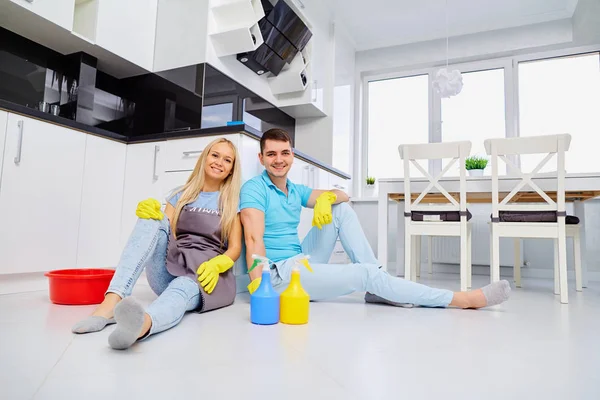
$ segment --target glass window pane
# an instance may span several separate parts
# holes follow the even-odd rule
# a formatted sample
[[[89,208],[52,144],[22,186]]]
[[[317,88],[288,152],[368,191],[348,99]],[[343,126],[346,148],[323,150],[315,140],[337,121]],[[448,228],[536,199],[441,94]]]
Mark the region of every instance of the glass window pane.
[[[429,139],[429,88],[428,75],[416,76],[369,82],[368,127],[368,161],[367,168],[369,177],[373,175],[376,179],[402,177],[404,173],[398,150],[399,144],[427,143]],[[411,175],[416,169],[411,167]]]
[[[566,169],[568,173],[600,171],[600,164],[596,161],[599,143],[597,115],[600,109],[600,58],[598,53],[584,55],[542,60],[520,63],[518,68],[519,80],[519,102],[520,136],[530,136],[567,133],[572,135],[570,150],[566,153]],[[521,166],[524,171],[531,171],[544,156],[540,155],[535,157],[526,155],[521,158]],[[542,171],[556,171],[556,162],[554,157]]]
[[[471,155],[489,159],[484,148],[484,139],[506,137],[505,119],[504,68],[489,70],[463,73],[463,89],[457,96],[442,99],[441,105],[442,117],[442,141],[446,142],[467,140],[472,142]],[[455,169],[454,165],[446,175],[458,175],[458,164]],[[500,162],[499,171],[502,175],[506,169],[504,164]],[[491,170],[491,164],[487,164],[486,173]],[[442,169],[447,165],[448,160],[444,160]]]

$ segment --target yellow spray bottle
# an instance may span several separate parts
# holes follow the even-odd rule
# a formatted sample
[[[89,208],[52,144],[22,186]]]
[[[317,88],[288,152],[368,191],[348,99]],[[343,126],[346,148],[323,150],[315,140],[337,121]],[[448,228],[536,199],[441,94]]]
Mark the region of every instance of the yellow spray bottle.
[[[309,304],[310,298],[308,294],[303,288],[300,281],[300,265],[304,266],[312,273],[312,269],[308,261],[309,256],[301,254],[296,258],[292,272],[291,281],[285,291],[280,294],[280,322],[286,324],[293,324],[298,325],[307,323],[309,315]]]

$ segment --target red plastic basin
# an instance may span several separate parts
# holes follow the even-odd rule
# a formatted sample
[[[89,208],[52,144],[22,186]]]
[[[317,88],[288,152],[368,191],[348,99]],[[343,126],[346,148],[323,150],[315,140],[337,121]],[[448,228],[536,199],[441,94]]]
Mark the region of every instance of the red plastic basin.
[[[114,274],[115,270],[111,269],[66,269],[50,271],[44,274],[49,278],[49,296],[51,301],[56,304],[71,305],[81,305],[98,304],[103,301],[105,293]]]

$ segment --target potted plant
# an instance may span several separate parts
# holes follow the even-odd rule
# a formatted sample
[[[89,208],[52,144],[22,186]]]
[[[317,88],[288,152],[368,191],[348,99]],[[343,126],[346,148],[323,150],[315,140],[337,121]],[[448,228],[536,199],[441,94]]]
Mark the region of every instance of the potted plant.
[[[465,160],[465,166],[470,176],[482,176],[483,172],[487,165],[488,160],[482,157],[475,156],[469,157]]]
[[[375,178],[370,176],[369,175],[366,179],[366,185],[365,192],[365,196],[372,196],[374,195],[375,187]]]

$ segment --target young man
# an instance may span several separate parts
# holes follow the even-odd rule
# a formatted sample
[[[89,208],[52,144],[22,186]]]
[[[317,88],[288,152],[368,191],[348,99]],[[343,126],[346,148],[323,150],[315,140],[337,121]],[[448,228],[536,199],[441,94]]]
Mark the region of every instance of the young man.
[[[510,288],[508,281],[501,281],[470,292],[454,292],[447,290],[431,288],[414,282],[391,276],[381,269],[366,238],[355,213],[347,203],[349,199],[346,193],[338,190],[314,190],[303,185],[297,185],[286,179],[294,159],[289,135],[282,129],[269,129],[261,137],[259,159],[265,170],[262,174],[246,182],[242,187],[240,200],[241,218],[244,230],[248,266],[252,264],[251,254],[266,255],[275,265],[271,267],[271,281],[276,291],[283,291],[290,281],[294,262],[290,259],[301,253],[311,255],[310,263],[314,271],[302,273],[302,285],[313,300],[321,300],[349,294],[356,291],[366,292],[365,301],[386,303],[394,305],[415,305],[433,307],[479,308],[498,304],[508,299]],[[301,243],[297,231],[302,207],[314,208],[313,227]],[[327,264],[338,236],[353,264]],[[251,293],[258,288],[261,278],[261,270],[255,269],[249,273],[251,281],[248,288]]]

